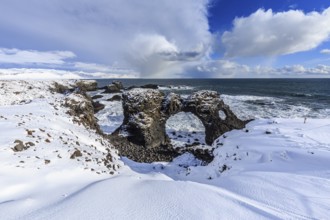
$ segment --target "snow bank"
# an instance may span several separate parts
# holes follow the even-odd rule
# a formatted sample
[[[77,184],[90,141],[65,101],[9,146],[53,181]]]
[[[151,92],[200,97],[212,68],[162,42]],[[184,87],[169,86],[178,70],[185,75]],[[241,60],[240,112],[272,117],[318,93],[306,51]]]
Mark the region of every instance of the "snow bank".
[[[190,154],[186,153],[170,163],[161,162],[149,164],[137,163],[124,158],[118,159],[113,151],[115,165],[121,165],[120,170],[116,169],[116,175],[111,175],[98,162],[97,158],[102,158],[106,152],[106,141],[92,131],[73,123],[71,119],[60,105],[63,95],[50,93],[47,89],[49,84],[45,83],[15,81],[2,85],[0,101],[0,219],[180,219],[328,219],[330,203],[330,119],[307,119],[306,124],[303,119],[259,119],[249,123],[245,129],[231,131],[221,136],[213,143],[215,159],[205,167]],[[22,152],[16,152],[12,150],[16,138],[26,143],[32,141],[35,145]],[[83,157],[69,159],[76,147],[82,151]],[[182,128],[179,114],[177,120],[170,123],[173,128]],[[85,156],[92,153],[92,161],[84,161]],[[112,110],[114,115],[120,115],[121,108]],[[34,87],[28,90],[22,89],[29,86]],[[27,130],[34,131],[30,136]],[[27,99],[31,102],[20,102]]]
[[[74,94],[68,95],[52,93],[49,88],[55,82],[27,81],[0,81],[0,184],[0,219],[15,218],[37,209],[41,206],[49,204],[75,192],[90,183],[112,175],[118,173],[118,168],[121,164],[112,148],[105,139],[92,130],[87,130],[84,126],[80,126],[66,113],[68,109],[62,106],[66,99],[82,99]],[[113,162],[110,169],[106,167],[105,161],[111,154]],[[26,150],[18,151],[14,148],[20,141]],[[63,81],[59,83],[68,85],[76,83],[74,81]],[[8,204],[16,204],[10,208],[6,208]],[[18,212],[16,208],[18,204],[20,208]]]

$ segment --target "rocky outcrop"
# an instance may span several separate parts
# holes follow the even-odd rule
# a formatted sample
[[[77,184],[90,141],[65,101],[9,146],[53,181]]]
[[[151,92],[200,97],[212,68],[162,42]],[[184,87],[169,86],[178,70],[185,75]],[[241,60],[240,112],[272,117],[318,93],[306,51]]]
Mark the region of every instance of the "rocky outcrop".
[[[93,102],[91,98],[87,94],[85,90],[93,88],[88,86],[92,81],[84,80],[86,81],[79,81],[72,85],[68,86],[60,84],[55,82],[51,90],[55,92],[68,94],[67,96],[62,104],[63,106],[68,108],[67,114],[73,117],[73,121],[79,124],[81,124],[88,128],[96,130],[98,133],[102,133],[95,117],[94,113],[104,108],[104,105],[98,102]],[[71,96],[73,92],[75,96]]]
[[[119,81],[113,81],[112,84],[109,85],[103,88],[104,89],[106,90],[102,93],[120,93],[124,88],[121,82]]]
[[[157,84],[148,84],[140,86],[140,88],[153,89],[158,89],[159,88]]]
[[[100,132],[100,128],[94,115],[94,107],[92,103],[87,97],[81,96],[81,99],[79,100],[68,98],[65,99],[64,106],[68,108],[67,114],[68,114],[73,117],[73,121],[79,124],[81,124],[88,128],[96,130],[98,132]]]
[[[214,91],[205,91],[199,91],[194,93],[185,100],[183,106],[182,111],[192,113],[198,117],[204,125],[205,129],[205,140],[208,145],[212,144],[214,140],[224,133],[234,129],[240,129],[244,127],[247,122],[239,119],[236,116],[230,109],[228,105],[225,105],[223,101],[219,99],[219,94]],[[226,115],[225,119],[221,119],[219,115],[219,111],[221,111]]]
[[[125,92],[122,97],[123,102],[124,118],[123,125],[119,128],[120,132],[128,134],[127,138],[131,142],[143,146],[147,148],[155,148],[168,143],[168,139],[165,132],[165,124],[167,119],[162,111],[162,103],[164,98],[164,94],[158,90],[148,89],[132,89],[132,90]]]
[[[76,87],[77,87],[82,90],[85,91],[93,91],[97,90],[97,82],[94,80],[80,80],[76,82]]]
[[[120,95],[115,95],[110,98],[106,100],[108,101],[121,101],[122,100],[122,96]]]
[[[97,101],[98,102],[92,102],[93,107],[94,109],[94,113],[96,113],[105,108],[105,105]]]
[[[165,130],[165,125],[168,118],[173,115],[179,112],[190,112],[198,117],[202,122],[205,128],[206,138],[206,143],[211,145],[214,140],[224,133],[233,129],[242,129],[248,121],[243,121],[237,118],[233,112],[229,108],[219,97],[219,93],[212,91],[199,91],[194,93],[186,99],[182,99],[178,94],[171,93],[166,95],[158,90],[152,89],[147,89],[135,88],[123,93],[123,101],[124,119],[123,123],[113,134],[112,139],[118,144],[125,143],[123,147],[119,147],[122,154],[138,161],[148,162],[157,160],[156,158],[167,161],[169,157],[177,155],[179,153],[174,151],[170,145],[170,141]],[[223,111],[226,116],[225,120],[219,117],[219,111]]]

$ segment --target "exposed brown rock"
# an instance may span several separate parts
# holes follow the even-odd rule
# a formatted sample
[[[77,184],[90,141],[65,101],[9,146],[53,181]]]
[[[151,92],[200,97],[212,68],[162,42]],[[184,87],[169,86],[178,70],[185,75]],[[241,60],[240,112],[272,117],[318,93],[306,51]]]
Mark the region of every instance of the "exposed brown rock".
[[[122,96],[120,95],[114,95],[114,96],[106,100],[109,101],[121,101],[122,100]]]
[[[28,148],[23,144],[24,143],[20,140],[15,140],[14,143],[16,143],[16,144],[13,149],[15,152],[19,152],[24,150]]]
[[[119,81],[113,81],[112,84],[109,85],[103,88],[106,90],[102,93],[120,93],[123,88],[124,90],[124,88],[121,82]]]
[[[70,159],[75,159],[77,157],[81,157],[82,155],[81,151],[79,150],[75,150],[74,152],[70,157]]]
[[[93,107],[94,109],[94,113],[96,113],[105,108],[105,105],[97,101],[98,102],[92,102]]]
[[[104,97],[101,95],[96,95],[91,98],[93,99],[98,99]]]
[[[93,91],[97,90],[97,82],[94,80],[80,80],[76,82],[76,87],[77,87],[82,90],[85,91]]]

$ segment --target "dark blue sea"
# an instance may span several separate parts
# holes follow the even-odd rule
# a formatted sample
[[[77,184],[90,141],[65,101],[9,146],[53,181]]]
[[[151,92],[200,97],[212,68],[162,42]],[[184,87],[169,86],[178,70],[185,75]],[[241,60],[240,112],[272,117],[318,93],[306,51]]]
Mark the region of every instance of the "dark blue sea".
[[[149,84],[157,84],[163,92],[176,92],[183,96],[187,96],[195,91],[202,90],[213,90],[219,92],[220,96],[232,109],[236,113],[242,118],[299,118],[303,117],[318,118],[330,118],[330,79],[120,79],[126,88],[133,85],[138,86]],[[104,86],[111,83],[114,79],[99,79],[98,82],[99,86]]]

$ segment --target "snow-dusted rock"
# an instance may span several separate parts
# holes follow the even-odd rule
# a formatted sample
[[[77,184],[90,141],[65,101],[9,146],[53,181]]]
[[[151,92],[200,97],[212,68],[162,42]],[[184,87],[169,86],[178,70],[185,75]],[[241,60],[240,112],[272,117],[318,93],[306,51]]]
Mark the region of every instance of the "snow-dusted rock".
[[[97,90],[97,82],[94,80],[79,80],[78,82],[77,80],[76,86],[84,91],[93,91]]]
[[[184,101],[184,106],[182,110],[186,112],[191,112],[199,118],[203,124],[205,128],[205,140],[208,145],[211,145],[216,138],[228,131],[235,129],[241,129],[245,126],[248,121],[243,121],[237,118],[235,114],[230,110],[229,106],[225,104],[220,98],[219,100],[219,95],[217,92],[213,91],[202,90],[194,93],[185,100]],[[219,115],[219,111],[223,112],[226,117],[223,120]]]
[[[227,105],[225,105],[221,99],[220,101],[218,92],[208,91],[199,91],[192,94],[191,96],[184,100],[177,94],[171,93],[166,96],[161,91],[153,89],[134,88],[123,93],[123,101],[124,119],[122,125],[112,134],[115,136],[124,136],[129,142],[133,143],[130,148],[127,142],[123,148],[119,147],[122,154],[138,161],[154,161],[160,158],[157,152],[165,152],[166,157],[162,159],[172,159],[169,154],[174,156],[178,155],[173,150],[166,132],[166,122],[170,116],[182,111],[186,112],[190,112],[198,117],[202,122],[205,127],[206,132],[206,143],[210,145],[218,137],[224,133],[233,129],[240,129],[244,127],[247,122],[237,118]],[[219,117],[219,111],[223,111],[226,116],[225,120]],[[156,157],[150,156],[150,152],[155,153]],[[116,143],[123,143],[123,138]],[[141,149],[144,149],[145,153],[141,153]],[[140,152],[139,154],[132,153],[136,151]],[[144,159],[143,155],[147,155]]]
[[[119,81],[113,81],[111,85],[110,83],[109,85],[103,88],[106,90],[102,93],[117,93],[121,92],[122,88],[123,90],[124,88],[121,82]]]

